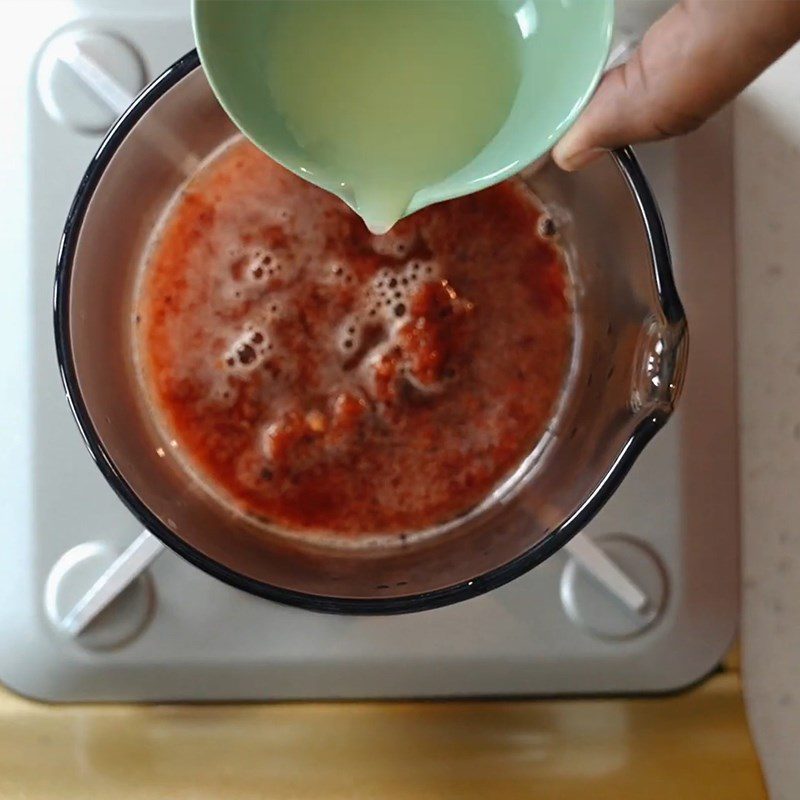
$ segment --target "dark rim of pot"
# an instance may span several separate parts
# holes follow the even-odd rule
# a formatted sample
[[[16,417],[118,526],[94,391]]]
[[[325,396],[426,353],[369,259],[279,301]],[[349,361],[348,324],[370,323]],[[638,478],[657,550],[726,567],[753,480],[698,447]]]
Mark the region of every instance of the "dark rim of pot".
[[[270,600],[320,612],[354,614],[392,614],[433,609],[483,594],[516,578],[541,563],[558,550],[596,515],[620,484],[643,449],[668,418],[669,410],[659,410],[642,420],[625,444],[607,473],[580,507],[565,521],[524,553],[511,561],[471,580],[430,592],[398,597],[369,599],[323,596],[294,591],[258,581],[228,568],[194,548],[169,529],[140,499],[114,464],[94,427],[80,391],[71,352],[69,306],[69,295],[73,262],[83,219],[98,183],[117,149],[139,120],[171,87],[201,65],[195,49],[179,59],[141,93],[108,133],[84,174],[67,217],[58,255],[55,281],[54,310],[56,346],[60,372],[68,401],[86,444],[100,471],[129,510],[147,529],[189,562],[213,576],[235,587]],[[638,203],[646,229],[654,270],[654,277],[663,313],[670,323],[685,322],[683,309],[674,284],[669,251],[662,220],[653,195],[632,151],[627,148],[612,153]]]

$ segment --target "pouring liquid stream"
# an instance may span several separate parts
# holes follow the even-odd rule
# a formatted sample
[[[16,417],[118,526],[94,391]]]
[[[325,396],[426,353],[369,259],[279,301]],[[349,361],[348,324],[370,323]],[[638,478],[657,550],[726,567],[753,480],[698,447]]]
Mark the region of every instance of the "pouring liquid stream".
[[[521,33],[513,15],[504,14],[498,3],[469,0],[341,0],[278,3],[267,30],[266,55],[267,86],[273,102],[292,136],[309,157],[309,168],[333,177],[373,234],[385,233],[405,214],[415,194],[451,176],[477,156],[503,126],[512,108],[521,78]]]

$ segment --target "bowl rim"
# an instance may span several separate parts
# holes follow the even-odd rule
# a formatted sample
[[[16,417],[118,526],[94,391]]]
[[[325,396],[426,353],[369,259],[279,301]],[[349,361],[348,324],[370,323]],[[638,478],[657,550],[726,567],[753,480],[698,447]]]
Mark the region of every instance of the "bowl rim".
[[[619,486],[646,445],[667,421],[671,412],[668,407],[658,407],[640,421],[601,480],[574,513],[518,557],[475,578],[432,591],[391,598],[353,598],[311,594],[268,584],[233,570],[199,551],[167,527],[141,500],[118,469],[96,431],[83,398],[72,356],[70,328],[70,289],[73,265],[83,221],[94,193],[116,151],[140,119],[168,90],[201,66],[197,50],[192,50],[173,64],[141,92],[108,133],[84,173],[67,216],[57,255],[54,292],[54,326],[58,365],[67,400],[85,444],[101,473],[126,507],[145,528],[194,566],[234,587],[269,600],[319,612],[369,615],[402,613],[434,609],[483,594],[513,580],[549,558],[592,520]],[[668,323],[685,325],[685,314],[675,286],[665,230],[656,201],[631,148],[624,148],[611,153],[638,204],[647,236],[659,304]]]

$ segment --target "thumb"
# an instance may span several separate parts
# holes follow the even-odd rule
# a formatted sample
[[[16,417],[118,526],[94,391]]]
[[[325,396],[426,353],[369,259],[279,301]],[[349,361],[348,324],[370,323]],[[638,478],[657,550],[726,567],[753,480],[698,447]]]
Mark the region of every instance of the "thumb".
[[[702,2],[685,2],[675,6],[651,27],[629,61],[606,75],[583,114],[555,147],[552,155],[557,164],[567,170],[579,169],[609,148],[670,137],[691,131],[731,99],[794,42],[800,34],[800,3],[784,0],[764,0],[756,4],[748,0],[706,0]]]

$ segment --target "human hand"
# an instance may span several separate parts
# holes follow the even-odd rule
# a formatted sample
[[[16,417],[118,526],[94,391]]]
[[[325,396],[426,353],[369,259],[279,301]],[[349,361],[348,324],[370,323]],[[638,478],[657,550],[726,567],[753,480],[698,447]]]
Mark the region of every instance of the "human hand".
[[[736,95],[800,38],[800,0],[681,0],[650,28],[629,61],[605,75],[594,96],[575,124],[555,147],[552,154],[557,164],[567,170],[577,170],[589,163],[608,149],[634,143],[666,138],[692,131]]]

